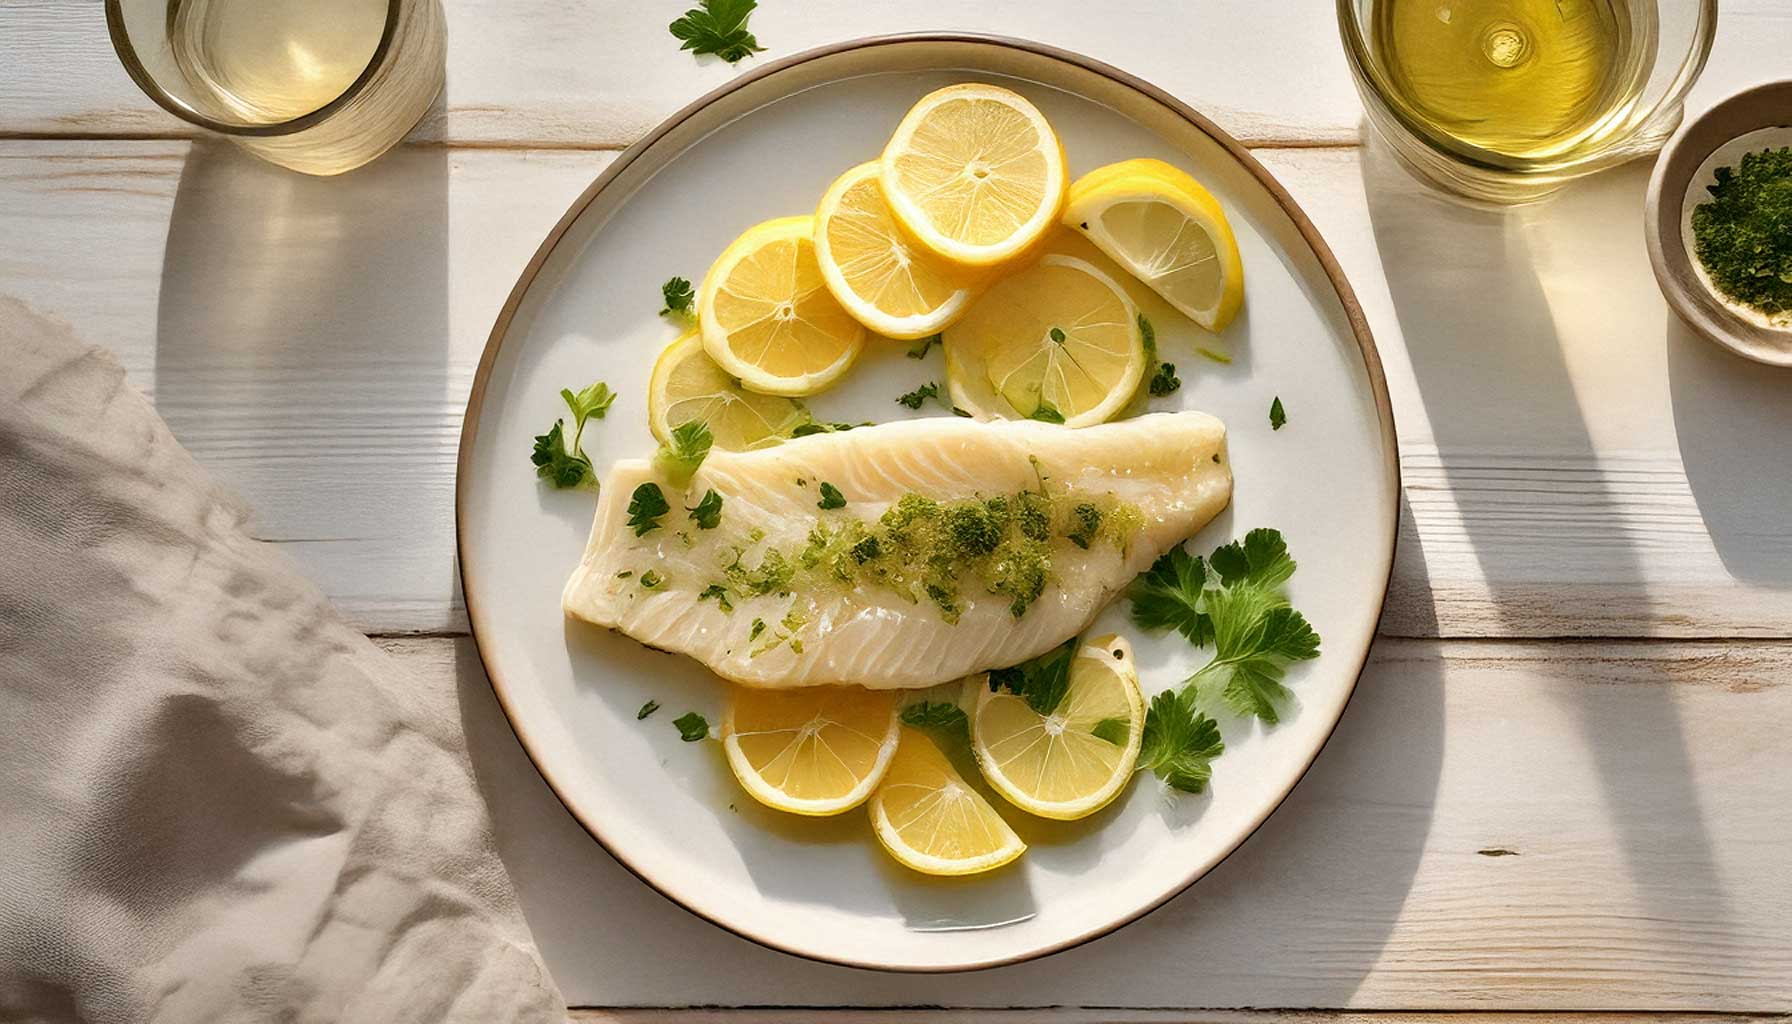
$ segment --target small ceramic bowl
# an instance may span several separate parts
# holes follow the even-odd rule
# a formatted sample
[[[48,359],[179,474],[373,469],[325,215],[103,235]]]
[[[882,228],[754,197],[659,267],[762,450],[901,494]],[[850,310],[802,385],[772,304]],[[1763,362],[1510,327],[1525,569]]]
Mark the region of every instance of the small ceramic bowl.
[[[1694,207],[1707,200],[1716,169],[1735,165],[1744,153],[1792,145],[1792,84],[1792,80],[1763,84],[1732,96],[1681,127],[1666,144],[1654,168],[1645,205],[1646,242],[1654,272],[1670,307],[1699,334],[1747,358],[1778,366],[1792,367],[1792,314],[1773,318],[1729,300],[1718,293],[1694,254],[1691,218]]]

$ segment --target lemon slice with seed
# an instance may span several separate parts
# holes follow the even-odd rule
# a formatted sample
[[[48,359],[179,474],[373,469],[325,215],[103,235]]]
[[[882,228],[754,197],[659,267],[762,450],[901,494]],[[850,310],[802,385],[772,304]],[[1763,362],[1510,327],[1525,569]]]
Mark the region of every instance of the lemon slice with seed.
[[[702,422],[710,429],[715,447],[725,450],[744,451],[776,444],[809,419],[803,406],[792,399],[749,392],[705,354],[700,335],[694,330],[671,343],[656,360],[650,379],[647,404],[650,430],[658,441],[669,445],[673,428],[690,421]]]
[[[955,404],[979,419],[1038,419],[1076,427],[1102,422],[1116,414],[1134,394],[1145,370],[1146,358],[1134,304],[1118,284],[1083,259],[1049,254],[1030,267],[994,284],[943,337],[948,383]]]
[[[897,218],[928,250],[967,266],[989,266],[1021,256],[1054,223],[1063,205],[1068,181],[1062,145],[1038,108],[1014,92],[993,85],[963,84],[937,90],[918,101],[900,123],[882,154],[880,172],[884,193]]]
[[[816,215],[815,247],[821,271],[831,293],[850,314],[878,335],[909,341],[934,334],[958,317],[970,303],[972,281],[968,273],[906,239],[884,199],[877,162],[868,162],[846,172],[827,190]]]
[[[770,220],[748,229],[725,250],[708,272],[698,292],[697,310],[705,351],[723,370],[740,380],[747,389],[767,394],[793,396],[813,394],[831,385],[854,364],[863,346],[864,328],[838,304],[826,287],[814,252],[814,217],[802,216]]]
[[[1041,716],[1022,697],[1006,692],[994,693],[980,684],[972,726],[973,747],[986,780],[1008,800],[1029,813],[1064,821],[1084,817],[1106,806],[1120,793],[1135,770],[1142,740],[1145,712],[1129,642],[1112,635],[1091,640],[1079,649],[1072,662],[1068,690],[1053,713]]]
[[[1136,159],[1095,169],[1073,183],[1062,223],[1085,234],[1100,249],[1188,317],[1209,330],[1220,331],[1235,317],[1243,302],[1243,270],[1236,239],[1217,200],[1190,175],[1160,160]]]
[[[839,814],[863,802],[883,779],[897,749],[900,725],[895,693],[855,687],[810,687],[776,690],[735,687],[722,726],[722,741],[729,765],[744,788],[758,801],[785,812],[815,816]]]
[[[868,804],[876,837],[897,861],[917,871],[934,875],[966,875],[992,870],[1015,860],[1027,847],[990,804],[958,775],[947,759],[926,735],[904,726],[894,761]]]

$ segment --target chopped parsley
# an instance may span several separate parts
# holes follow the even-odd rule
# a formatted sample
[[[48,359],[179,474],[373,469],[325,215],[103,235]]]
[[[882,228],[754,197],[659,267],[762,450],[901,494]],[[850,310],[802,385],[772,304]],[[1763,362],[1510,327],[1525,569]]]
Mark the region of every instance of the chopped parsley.
[[[824,481],[819,486],[820,499],[817,504],[818,509],[829,510],[842,508],[848,503],[840,490],[832,484]]]
[[[713,444],[713,435],[707,426],[700,421],[692,420],[673,428],[671,442],[660,447],[654,458],[654,466],[672,482],[681,487],[687,484],[708,454]]]
[[[766,628],[766,623],[760,618],[755,618],[751,623],[748,637],[749,641],[756,640]]]
[[[570,449],[564,439],[564,420],[557,420],[547,433],[535,436],[530,460],[537,468],[537,477],[550,481],[557,489],[580,487],[596,488],[598,483],[593,465],[581,448],[582,431],[590,418],[602,419],[616,399],[604,381],[597,381],[576,393],[564,388],[559,394],[574,416],[575,427]]]
[[[939,387],[937,382],[930,381],[896,398],[896,403],[912,410],[919,410],[924,402],[929,399],[939,400]]]
[[[694,305],[695,293],[691,282],[683,277],[673,276],[662,285],[662,294],[664,305],[659,314],[663,317],[673,317],[689,322],[695,319]]]
[[[1148,391],[1151,397],[1165,397],[1180,389],[1182,383],[1176,373],[1176,368],[1174,364],[1167,362],[1159,362],[1153,375],[1148,383]]]
[[[652,590],[660,588],[665,582],[664,578],[656,571],[650,569],[642,573],[639,580],[639,584],[643,589]]]
[[[870,422],[853,423],[839,422],[820,422],[812,419],[795,427],[792,431],[791,437],[801,437],[820,433],[841,432],[848,431],[861,426],[871,426]]]
[[[915,347],[908,350],[907,357],[913,359],[924,359],[933,346],[941,342],[942,336],[939,332],[922,339]]]
[[[662,706],[655,700],[649,699],[638,711],[636,716],[637,721],[646,719]]]
[[[712,583],[705,587],[698,595],[698,601],[710,599],[717,600],[719,608],[725,613],[732,613],[733,607],[727,588],[719,583]]]
[[[687,508],[690,518],[695,521],[700,529],[707,530],[715,528],[720,522],[723,504],[723,498],[713,488],[707,490],[696,506]]]
[[[1273,430],[1279,430],[1288,421],[1285,412],[1281,399],[1277,395],[1273,400],[1269,412],[1269,420]]]
[[[632,494],[627,510],[629,517],[627,525],[633,529],[636,536],[642,536],[660,527],[659,519],[669,511],[669,507],[659,486],[651,482],[645,482],[638,486]]]
[[[1066,422],[1065,417],[1051,402],[1042,395],[1037,406],[1029,417],[1034,420],[1056,424],[1062,424]]]
[[[1055,326],[1049,329],[1048,335],[1051,341],[1060,345],[1066,344],[1067,336],[1061,328]]]
[[[698,0],[698,6],[688,10],[668,26],[670,33],[681,42],[680,50],[689,50],[695,55],[714,54],[730,65],[765,49],[747,29],[747,20],[757,5],[757,0]]]
[[[1140,769],[1152,771],[1172,788],[1193,793],[1202,792],[1211,776],[1211,762],[1224,752],[1224,745],[1216,722],[1204,714],[1195,712],[1187,699],[1173,691],[1166,691],[1154,696],[1148,708],[1142,736],[1138,765]]]
[[[682,740],[686,742],[697,742],[709,738],[709,724],[704,716],[699,713],[691,711],[675,719],[673,723],[678,730]]]
[[[1069,688],[1071,666],[1078,640],[1074,637],[1045,654],[1016,666],[991,671],[988,676],[988,685],[992,693],[1005,690],[1023,698],[1038,715],[1051,715],[1062,701]]]

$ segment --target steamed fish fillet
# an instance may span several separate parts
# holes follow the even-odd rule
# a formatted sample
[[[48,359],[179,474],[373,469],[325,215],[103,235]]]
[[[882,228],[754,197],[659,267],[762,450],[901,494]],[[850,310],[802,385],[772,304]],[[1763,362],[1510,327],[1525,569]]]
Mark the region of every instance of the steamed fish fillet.
[[[980,423],[958,417],[918,419],[798,438],[773,448],[741,453],[712,452],[685,489],[674,488],[645,460],[618,461],[604,481],[587,550],[563,591],[566,614],[622,632],[647,645],[692,656],[730,680],[760,688],[852,683],[872,688],[922,688],[1037,656],[1082,631],[1112,598],[1168,549],[1193,535],[1229,502],[1232,484],[1223,424],[1204,413],[1180,411],[1073,430],[1027,420]],[[658,528],[637,537],[627,509],[634,491],[649,481],[660,486],[670,508]],[[701,530],[687,511],[711,488],[724,499],[719,526]],[[1029,601],[1026,583],[1036,555],[1049,565],[1045,585]],[[1005,537],[992,555],[956,557],[962,547],[927,546],[927,537],[955,545],[963,535],[974,553]],[[824,481],[845,496],[844,508],[820,509]],[[920,571],[902,561],[917,550],[925,557]],[[1051,524],[1042,540],[1041,515]]]

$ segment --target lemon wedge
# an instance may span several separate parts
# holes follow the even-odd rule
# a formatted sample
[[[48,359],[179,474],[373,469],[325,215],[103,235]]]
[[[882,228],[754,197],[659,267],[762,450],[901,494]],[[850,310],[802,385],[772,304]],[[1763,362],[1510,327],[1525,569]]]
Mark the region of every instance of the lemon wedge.
[[[815,256],[813,216],[798,216],[766,221],[747,230],[720,255],[705,277],[697,295],[697,311],[705,351],[725,371],[741,381],[747,389],[771,395],[798,396],[812,394],[830,386],[854,364],[863,346],[864,327],[844,310],[827,289]]]
[[[903,727],[895,758],[868,805],[876,837],[897,861],[915,870],[932,875],[966,875],[992,870],[1017,859],[1027,847],[986,800],[966,783],[930,739],[918,731]]]
[[[735,687],[722,725],[722,741],[729,765],[744,788],[761,803],[791,813],[814,816],[839,814],[863,802],[884,777],[897,750],[900,725],[895,693],[855,687],[809,687],[779,690]]]
[[[948,383],[954,404],[980,419],[1037,419],[1077,427],[1102,422],[1116,414],[1134,394],[1145,371],[1146,356],[1133,302],[1117,283],[1086,261],[1064,255],[1047,255],[1031,266],[992,285],[943,336]]]
[[[986,685],[979,685],[972,725],[973,748],[986,780],[1012,804],[1035,815],[1064,821],[1088,816],[1110,803],[1126,785],[1136,766],[1143,735],[1145,704],[1139,686],[1129,642],[1112,635],[1089,640],[1075,653],[1070,669],[1068,690],[1053,713],[1041,716],[1024,698],[1008,692],[992,693]]]
[[[1243,269],[1235,237],[1218,202],[1199,182],[1178,168],[1158,160],[1136,159],[1108,165],[1083,175],[1071,187],[1062,223],[1086,235],[1101,250],[1189,318],[1209,330],[1220,331],[1235,317],[1243,302]]]
[[[1068,180],[1063,146],[1036,106],[1010,90],[986,84],[961,84],[937,90],[920,99],[901,121],[882,154],[880,174],[885,196],[898,220],[925,248],[966,266],[987,267],[1024,254],[1056,220],[1064,202]]]
[[[793,399],[749,392],[706,355],[699,332],[691,331],[671,343],[656,360],[650,377],[647,406],[650,430],[661,444],[671,444],[672,428],[694,420],[704,423],[712,433],[714,446],[727,451],[746,451],[778,443],[809,418],[802,405]]]
[[[877,162],[866,162],[844,173],[826,192],[816,215],[815,249],[823,277],[831,294],[850,314],[875,333],[894,339],[911,340],[934,334],[961,315],[972,299],[972,281],[966,272],[906,239],[884,199]]]

